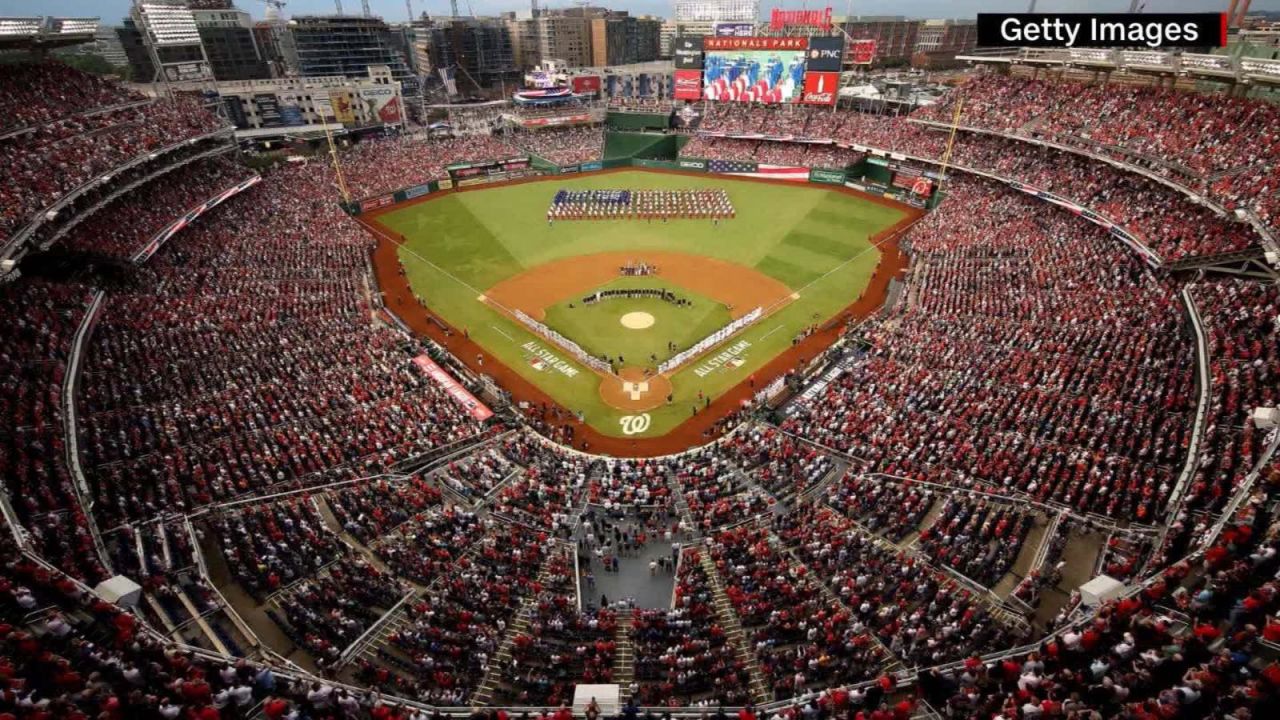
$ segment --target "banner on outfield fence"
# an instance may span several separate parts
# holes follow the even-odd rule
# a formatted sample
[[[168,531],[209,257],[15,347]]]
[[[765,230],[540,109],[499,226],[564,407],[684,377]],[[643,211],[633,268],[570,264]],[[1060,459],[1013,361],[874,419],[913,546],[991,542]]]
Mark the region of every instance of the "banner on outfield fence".
[[[593,161],[589,162],[581,163],[581,170],[585,172],[599,170],[603,169],[603,163],[600,161]]]
[[[846,174],[844,170],[839,170],[819,168],[812,168],[810,172],[809,180],[816,183],[837,184],[843,185],[846,180]]]
[[[362,213],[390,205],[394,202],[394,196],[391,194],[382,196],[361,200],[359,206]]]
[[[547,117],[523,118],[519,120],[521,126],[526,128],[547,127],[584,124],[588,124],[592,122],[592,116],[588,113],[580,113],[576,114]]]
[[[426,354],[420,354],[411,361],[424,372],[477,421],[483,421],[493,416],[494,413]]]
[[[404,199],[406,200],[413,199],[424,196],[432,192],[432,188],[430,183],[408,188],[403,191]]]
[[[681,169],[687,169],[705,171],[707,168],[707,160],[688,158],[679,158],[678,164]]]

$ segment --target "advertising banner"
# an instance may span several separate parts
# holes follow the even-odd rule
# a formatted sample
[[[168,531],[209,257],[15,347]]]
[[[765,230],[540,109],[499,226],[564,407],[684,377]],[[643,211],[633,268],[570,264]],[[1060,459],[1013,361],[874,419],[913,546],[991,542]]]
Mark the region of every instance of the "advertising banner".
[[[429,194],[432,190],[430,184],[425,184],[408,188],[403,191],[406,200],[420,197]]]
[[[678,162],[679,167],[682,169],[687,169],[705,171],[707,168],[707,164],[705,160],[688,158],[681,158]]]
[[[355,98],[349,89],[341,88],[330,88],[329,93],[329,100],[335,121],[346,126],[354,126],[356,122],[355,110],[354,106]]]
[[[868,65],[872,64],[876,56],[877,44],[877,39],[860,39],[858,40],[853,40],[850,47],[850,56],[852,64],[863,64]]]
[[[698,70],[679,70],[674,70],[674,98],[678,100],[698,100],[702,98],[702,72]]]
[[[583,75],[581,76],[574,76],[571,80],[572,91],[576,94],[589,94],[594,95],[600,92],[602,85],[600,76],[596,75]]]
[[[582,163],[581,168],[584,172],[588,171],[592,171],[599,170],[603,169],[603,164],[599,161],[594,161],[590,162]]]
[[[842,66],[844,47],[844,39],[841,35],[834,37],[809,37],[807,60],[807,71],[839,72]]]
[[[839,170],[819,168],[814,168],[810,170],[810,181],[815,183],[838,184],[844,184],[846,180],[846,174],[844,170]]]
[[[584,124],[592,123],[592,118],[590,114],[584,113],[579,114],[544,117],[522,118],[520,121],[521,126],[528,128]]]
[[[201,215],[219,205],[231,197],[250,188],[262,180],[259,175],[254,175],[195,207],[155,235],[144,248],[137,252],[131,260],[136,264],[141,264],[150,258],[169,239],[184,228]]]
[[[750,37],[755,35],[755,27],[754,23],[748,22],[723,22],[714,24],[713,36],[722,37]]]
[[[389,194],[382,196],[363,200],[359,203],[361,212],[367,212],[371,210],[387,206],[393,203],[395,198]]]
[[[472,394],[447,372],[426,355],[422,354],[413,358],[412,362],[445,391],[455,401],[461,406],[477,421],[483,421],[493,416],[493,412]]]
[[[385,124],[398,124],[402,123],[399,98],[394,88],[385,86],[370,88],[360,88],[360,99],[365,108],[367,117],[375,121]]]
[[[682,36],[676,37],[673,41],[673,54],[676,69],[701,69],[703,65],[704,41],[701,36]]]
[[[802,104],[821,105],[833,105],[837,101],[840,76],[839,72],[810,72],[805,73],[804,80],[804,85],[800,100]]]
[[[710,100],[743,102],[784,103],[798,100],[803,86],[808,39],[801,37],[729,37],[725,38],[707,37],[704,43],[707,49],[704,60],[703,95]]]

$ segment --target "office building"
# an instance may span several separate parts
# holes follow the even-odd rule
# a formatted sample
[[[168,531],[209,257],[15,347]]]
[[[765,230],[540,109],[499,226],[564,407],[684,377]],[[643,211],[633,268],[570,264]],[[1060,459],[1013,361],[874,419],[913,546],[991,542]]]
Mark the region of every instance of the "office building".
[[[419,83],[409,66],[404,49],[404,36],[396,33],[380,18],[344,15],[340,16],[297,16],[288,21],[288,28],[292,43],[283,50],[290,55],[288,62],[302,77],[344,76],[350,78],[367,77],[371,66],[386,66],[393,79],[401,84],[402,91],[406,98],[417,98]]]

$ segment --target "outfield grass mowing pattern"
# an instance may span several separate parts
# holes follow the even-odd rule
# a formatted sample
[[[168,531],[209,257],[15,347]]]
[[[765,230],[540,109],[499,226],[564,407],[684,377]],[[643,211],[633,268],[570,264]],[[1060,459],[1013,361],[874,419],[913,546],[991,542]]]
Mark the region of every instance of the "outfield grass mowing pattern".
[[[579,411],[603,434],[620,436],[617,418],[624,414],[604,404],[597,391],[598,378],[583,367],[572,377],[554,370],[535,370],[525,343],[536,339],[521,326],[477,300],[477,294],[512,275],[556,259],[591,253],[655,249],[701,254],[752,267],[800,292],[802,297],[732,339],[751,343],[739,366],[726,366],[700,376],[693,362],[673,375],[676,403],[651,411],[650,437],[663,434],[690,416],[699,391],[712,398],[738,383],[790,345],[801,328],[827,320],[857,298],[880,258],[868,239],[904,217],[897,209],[811,185],[780,186],[709,175],[701,177],[635,171],[558,178],[444,196],[385,214],[378,222],[409,240],[399,251],[412,286],[434,311],[571,410]],[[735,205],[738,218],[715,225],[708,220],[640,221],[636,220],[559,222],[550,227],[545,219],[547,207],[558,189],[677,189],[725,187]]]

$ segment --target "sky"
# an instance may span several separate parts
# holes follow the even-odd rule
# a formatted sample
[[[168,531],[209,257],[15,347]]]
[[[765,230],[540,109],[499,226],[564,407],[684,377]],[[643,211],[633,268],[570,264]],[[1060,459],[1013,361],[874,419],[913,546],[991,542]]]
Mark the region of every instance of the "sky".
[[[1027,10],[1028,0],[911,0],[871,1],[829,0],[836,14],[866,15],[899,15],[936,18],[971,17],[978,12],[1021,12]],[[128,13],[131,0],[0,0],[0,16],[99,16],[105,23],[116,24]],[[1130,0],[1038,0],[1037,12],[1126,12]],[[1231,0],[1145,0],[1146,12],[1224,11]],[[640,14],[649,14],[667,17],[672,15],[670,0],[595,0],[590,4]],[[490,15],[509,10],[526,10],[529,6],[528,0],[470,0],[471,11],[478,15]],[[331,14],[334,10],[334,0],[287,0],[286,14]],[[373,13],[393,22],[404,21],[407,15],[404,0],[369,0]],[[790,9],[826,7],[822,0],[761,0],[762,13],[774,7]],[[413,0],[414,13],[449,14],[449,0]],[[235,0],[235,4],[258,18],[263,16],[266,5],[259,0]],[[1253,0],[1251,9],[1280,11],[1280,0]],[[355,14],[361,13],[361,0],[343,0],[344,13]],[[570,0],[540,0],[543,7],[571,7]],[[460,12],[468,14],[468,0],[458,0]]]

